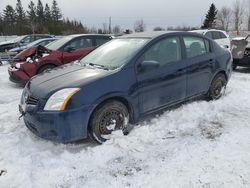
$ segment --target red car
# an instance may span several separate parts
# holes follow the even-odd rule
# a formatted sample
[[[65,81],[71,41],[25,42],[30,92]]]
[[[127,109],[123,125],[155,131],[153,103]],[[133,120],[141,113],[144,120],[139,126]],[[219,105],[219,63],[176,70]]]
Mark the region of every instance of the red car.
[[[56,41],[51,43],[45,47],[39,46],[33,47],[23,51],[17,55],[8,70],[10,76],[9,78],[12,82],[20,84],[25,84],[29,79],[35,75],[58,66],[69,63],[78,59],[86,55],[90,52],[97,46],[101,45],[112,39],[112,37],[105,35],[82,34],[80,35],[72,35],[64,37]]]

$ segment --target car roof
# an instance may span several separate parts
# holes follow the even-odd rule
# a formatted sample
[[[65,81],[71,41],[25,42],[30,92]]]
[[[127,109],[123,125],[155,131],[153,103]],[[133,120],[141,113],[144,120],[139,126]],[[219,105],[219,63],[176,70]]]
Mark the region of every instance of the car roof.
[[[193,30],[189,32],[203,33],[210,31],[217,31],[221,32],[226,33],[226,31],[215,29],[201,29],[197,30]]]
[[[153,39],[159,37],[163,35],[168,35],[169,33],[169,35],[173,34],[186,35],[197,36],[201,37],[202,35],[199,34],[199,33],[182,31],[153,31],[151,32],[142,32],[131,34],[129,34],[118,37],[116,38],[146,38]]]
[[[71,34],[73,35],[68,35],[68,37],[74,38],[84,36],[99,36],[104,37],[102,36],[108,37],[112,37],[112,35],[108,34]]]
[[[154,31],[150,32],[139,32],[131,34],[124,35],[117,38],[155,38],[162,35],[166,34],[175,33],[181,33],[178,31]]]

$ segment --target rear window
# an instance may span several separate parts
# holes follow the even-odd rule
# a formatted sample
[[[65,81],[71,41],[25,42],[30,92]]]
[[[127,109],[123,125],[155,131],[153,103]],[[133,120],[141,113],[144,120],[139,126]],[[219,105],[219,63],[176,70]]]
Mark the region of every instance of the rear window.
[[[184,37],[184,42],[186,49],[187,58],[191,58],[206,54],[210,52],[210,48],[209,41],[202,39],[204,38],[194,37]]]
[[[214,40],[219,39],[227,38],[227,36],[222,32],[217,31],[213,31],[212,33],[213,37]]]
[[[96,46],[99,46],[109,41],[111,39],[107,38],[97,38],[96,41]]]

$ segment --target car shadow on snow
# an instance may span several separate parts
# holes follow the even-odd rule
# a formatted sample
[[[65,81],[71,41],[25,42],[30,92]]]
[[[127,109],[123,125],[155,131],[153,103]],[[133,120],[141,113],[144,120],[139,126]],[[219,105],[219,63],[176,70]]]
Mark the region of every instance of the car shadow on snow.
[[[250,73],[250,67],[246,68],[238,68],[235,70],[234,71],[234,72],[243,73]]]

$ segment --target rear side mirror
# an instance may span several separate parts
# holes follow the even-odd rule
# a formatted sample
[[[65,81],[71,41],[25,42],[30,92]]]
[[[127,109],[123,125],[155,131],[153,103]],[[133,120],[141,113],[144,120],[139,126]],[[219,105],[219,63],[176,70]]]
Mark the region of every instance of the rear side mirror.
[[[158,61],[150,60],[146,60],[148,61],[144,61],[138,65],[138,71],[141,72],[145,72],[156,69],[160,67],[160,63]]]

